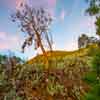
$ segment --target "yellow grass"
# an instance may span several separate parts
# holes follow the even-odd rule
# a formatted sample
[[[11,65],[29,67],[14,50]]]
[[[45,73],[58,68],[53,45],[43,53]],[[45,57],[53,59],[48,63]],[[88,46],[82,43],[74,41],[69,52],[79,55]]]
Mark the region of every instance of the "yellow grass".
[[[73,51],[62,51],[58,50],[50,52],[51,51],[47,51],[47,55],[49,59],[56,58],[61,57],[59,58],[70,57],[74,57],[72,56],[76,57],[74,56],[78,57],[77,56],[79,57],[83,57],[87,56],[88,52],[92,46],[92,48],[97,48],[97,45],[91,45],[85,48],[83,48]],[[44,57],[42,53],[41,55],[39,55],[33,58],[28,61],[27,62],[27,63],[32,64],[35,62],[39,60],[39,61],[43,61],[44,59]]]

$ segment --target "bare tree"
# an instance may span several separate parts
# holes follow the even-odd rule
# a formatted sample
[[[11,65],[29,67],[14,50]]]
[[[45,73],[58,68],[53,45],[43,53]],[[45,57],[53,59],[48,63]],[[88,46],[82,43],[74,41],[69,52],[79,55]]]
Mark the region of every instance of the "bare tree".
[[[22,46],[22,51],[24,52],[25,47],[27,46],[31,46],[33,43],[33,39],[35,44],[35,49],[41,48],[42,51],[44,56],[47,58],[46,50],[45,49],[45,45],[43,45],[46,43],[46,44],[49,48],[51,52],[52,50],[52,44],[51,40],[49,36],[50,36],[49,31],[49,27],[52,21],[52,17],[48,11],[42,8],[38,8],[38,9],[28,6],[30,5],[24,4],[26,5],[21,4],[22,9],[16,11],[16,13],[15,13],[10,17],[12,17],[12,21],[14,22],[18,21],[16,22],[19,22],[21,29],[21,31],[25,32],[29,35],[28,36],[25,40]],[[44,43],[44,39],[45,41],[45,43]]]

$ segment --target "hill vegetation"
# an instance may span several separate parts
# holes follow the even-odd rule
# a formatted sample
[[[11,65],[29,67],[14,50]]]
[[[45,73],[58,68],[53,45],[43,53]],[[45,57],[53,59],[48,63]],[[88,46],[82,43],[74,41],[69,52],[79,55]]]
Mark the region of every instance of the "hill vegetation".
[[[47,52],[49,63],[49,69],[45,69],[43,61],[44,58],[43,55],[39,55],[23,64],[21,63],[15,64],[8,67],[8,63],[7,65],[1,63],[0,66],[0,100],[82,100],[83,95],[90,90],[90,87],[83,79],[86,74],[87,73],[91,71],[92,69],[90,65],[90,60],[92,59],[93,51],[91,54],[90,50],[95,51],[97,47],[96,45],[92,45],[85,48],[82,48],[76,51],[70,52],[63,51],[59,51]]]

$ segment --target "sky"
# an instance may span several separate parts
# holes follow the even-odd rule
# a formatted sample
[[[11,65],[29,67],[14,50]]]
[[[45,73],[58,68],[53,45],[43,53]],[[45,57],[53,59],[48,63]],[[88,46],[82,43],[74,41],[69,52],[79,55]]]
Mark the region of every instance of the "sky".
[[[64,50],[69,51],[76,50],[77,48],[77,40],[80,35],[84,33],[90,36],[95,36],[95,24],[94,26],[95,18],[93,17],[91,17],[86,14],[85,11],[88,6],[88,4],[84,1],[86,0],[0,0],[0,53],[13,52],[18,56],[25,59],[29,59],[37,55],[40,51],[41,50],[34,50],[34,46],[33,46],[26,48],[25,53],[21,53],[21,45],[22,45],[25,38],[25,33],[21,33],[20,29],[17,24],[12,22],[10,16],[16,9],[20,9],[19,5],[20,5],[21,2],[30,4],[34,7],[36,8],[43,7],[46,9],[50,10],[54,19],[51,26],[50,31],[53,37],[53,46],[54,50]]]

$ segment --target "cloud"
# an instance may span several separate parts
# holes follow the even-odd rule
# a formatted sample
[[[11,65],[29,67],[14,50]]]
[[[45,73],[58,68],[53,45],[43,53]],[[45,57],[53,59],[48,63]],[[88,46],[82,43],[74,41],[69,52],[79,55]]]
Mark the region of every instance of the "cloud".
[[[66,13],[64,9],[63,9],[60,14],[60,20],[64,20],[64,19],[66,15]]]
[[[51,9],[55,8],[56,4],[56,0],[14,0],[17,2],[15,2],[17,10],[18,9],[20,9],[20,5],[21,3],[25,4],[26,3],[36,8],[37,7],[45,7],[49,9]]]
[[[28,4],[33,6],[34,7],[44,7],[50,9],[54,10],[53,9],[55,8],[57,0],[2,0],[4,1],[1,0],[0,3],[5,7],[9,7],[11,9],[16,9],[14,8],[19,9],[20,9],[20,4],[23,3],[28,3]]]
[[[72,4],[70,5],[70,9],[67,13],[68,16],[72,16],[74,14],[75,10],[80,9],[78,8],[80,4],[80,1],[82,0],[72,0]]]
[[[91,34],[95,33],[95,17],[86,17],[85,19],[81,20],[78,24],[77,29],[83,30],[87,30],[89,35],[89,32]]]
[[[78,49],[77,41],[73,39],[72,41],[68,41],[66,46],[66,43],[65,45],[65,49],[68,51],[73,51]]]
[[[8,33],[4,32],[0,32],[0,48],[1,50],[6,49],[16,49],[18,46],[20,42],[21,44],[21,40],[22,40],[20,36],[18,35],[12,35]]]
[[[6,39],[4,38],[8,35],[4,32],[0,32],[0,40],[2,39]]]
[[[10,46],[6,43],[0,42],[0,50],[8,49],[9,47]]]
[[[48,4],[50,4],[50,6],[54,8],[56,6],[57,0],[47,0]]]
[[[78,34],[76,35],[84,33],[87,34],[91,34],[91,35],[95,34],[95,23],[94,25],[95,21],[95,17],[91,17],[87,16],[83,18],[83,19],[78,17],[74,20],[74,24],[72,19],[72,22],[70,23],[73,23],[68,26],[70,27],[66,29],[70,32],[68,33],[75,33],[75,35]]]

